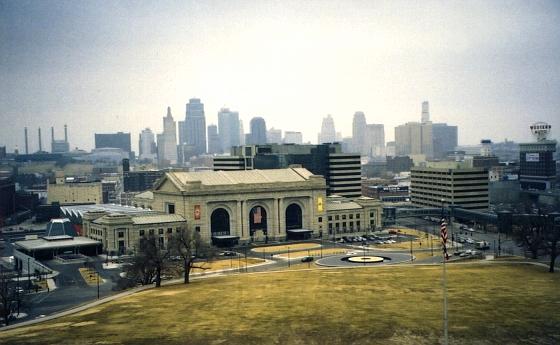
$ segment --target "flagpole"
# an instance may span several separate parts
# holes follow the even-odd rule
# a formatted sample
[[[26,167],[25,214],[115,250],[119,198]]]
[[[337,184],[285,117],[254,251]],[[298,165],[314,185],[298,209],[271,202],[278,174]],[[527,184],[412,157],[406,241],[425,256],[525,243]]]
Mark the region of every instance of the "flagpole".
[[[447,230],[446,226],[447,226],[444,216],[444,199],[441,200],[442,204],[441,213],[442,217],[441,220],[441,232],[443,255],[443,277],[442,281],[443,289],[444,301],[443,305],[444,337],[444,345],[448,345],[448,318],[447,295],[446,268],[446,263],[448,255],[446,246],[447,238]]]

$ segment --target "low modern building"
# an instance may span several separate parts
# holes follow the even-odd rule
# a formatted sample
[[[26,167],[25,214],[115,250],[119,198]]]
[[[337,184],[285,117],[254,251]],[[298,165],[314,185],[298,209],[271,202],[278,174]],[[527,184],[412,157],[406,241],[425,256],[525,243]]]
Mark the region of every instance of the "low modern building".
[[[452,162],[438,162],[441,163],[448,163],[449,167],[428,167],[424,168],[416,167],[411,169],[411,200],[414,205],[421,207],[441,207],[443,202],[446,206],[453,205],[470,210],[487,211],[489,204],[489,197],[488,186],[489,182],[488,171],[482,168],[462,168],[460,163]]]
[[[374,230],[382,225],[382,205],[380,201],[369,197],[362,197],[351,200],[335,195],[327,197],[327,202],[326,206],[328,226],[328,233],[330,238],[338,238],[343,235],[350,234],[363,234]]]
[[[73,254],[80,254],[92,256],[101,253],[101,242],[82,236],[76,236],[76,231],[69,219],[52,219],[47,225],[45,235],[32,239],[14,242],[14,254],[16,261],[16,267],[21,268],[25,268],[26,261],[32,261],[35,266],[35,259],[40,260],[48,260],[60,255]]]
[[[326,188],[325,179],[321,176],[317,176],[302,168],[229,171],[173,172],[166,173],[156,184],[152,191],[153,199],[150,206],[157,211],[184,216],[190,229],[200,232],[203,239],[216,245],[232,245],[239,242],[297,239],[322,236],[324,227]]]

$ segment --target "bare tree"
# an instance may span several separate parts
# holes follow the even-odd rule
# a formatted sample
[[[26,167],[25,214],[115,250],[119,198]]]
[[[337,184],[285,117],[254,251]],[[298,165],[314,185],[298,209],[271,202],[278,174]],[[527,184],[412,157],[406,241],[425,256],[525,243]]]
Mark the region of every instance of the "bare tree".
[[[517,218],[518,222],[513,234],[517,237],[517,241],[527,250],[531,253],[531,257],[534,259],[538,259],[539,250],[543,249],[544,243],[544,235],[546,226],[544,217],[535,215],[523,215]]]
[[[0,264],[0,317],[4,320],[4,324],[8,325],[10,321],[10,315],[18,311],[22,303],[22,294],[19,288],[19,286],[14,280],[16,277],[15,273],[2,270],[2,266]]]
[[[547,217],[546,226],[546,230],[544,234],[544,247],[546,252],[549,256],[550,260],[549,265],[549,272],[553,273],[555,265],[556,258],[560,255],[560,213],[550,213]]]
[[[139,244],[138,250],[133,258],[132,263],[127,269],[127,278],[139,282],[143,285],[147,285],[155,282],[156,286],[160,288],[162,272],[166,269],[170,252],[165,248],[162,247],[160,241],[153,235],[151,235],[146,238],[141,238]]]
[[[184,283],[188,285],[190,274],[193,268],[197,268],[205,270],[209,267],[204,266],[204,262],[197,261],[197,258],[201,258],[210,259],[214,257],[215,253],[212,247],[206,244],[201,238],[198,232],[183,228],[171,236],[169,243],[169,249],[173,256],[179,256],[183,263],[183,267]]]

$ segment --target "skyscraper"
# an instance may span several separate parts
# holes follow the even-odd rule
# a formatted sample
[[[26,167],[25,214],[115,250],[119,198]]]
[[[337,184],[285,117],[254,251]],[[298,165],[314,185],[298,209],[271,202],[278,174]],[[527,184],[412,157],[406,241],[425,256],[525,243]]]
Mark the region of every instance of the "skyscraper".
[[[285,131],[284,136],[284,143],[287,144],[299,144],[301,145],[303,141],[302,134],[301,132],[289,131]]]
[[[328,117],[323,118],[321,129],[321,132],[319,133],[318,140],[318,144],[327,143],[332,143],[336,142],[336,132],[334,122],[331,115],[330,114],[326,116]]]
[[[160,166],[165,166],[171,164],[177,164],[177,145],[176,124],[172,116],[170,106],[167,109],[167,115],[163,119],[163,133],[157,135],[158,143],[157,141],[158,149],[158,159]]]
[[[214,154],[222,152],[221,151],[221,145],[220,138],[218,134],[218,128],[216,125],[212,124],[208,126],[207,139],[208,137],[208,148],[207,152],[210,154]]]
[[[178,130],[178,143],[179,145],[188,143],[187,142],[187,135],[186,130],[185,121],[179,121],[177,122]]]
[[[271,129],[267,131],[267,143],[272,143],[281,144],[282,142],[282,130],[278,129],[271,128]]]
[[[185,129],[184,127],[185,135],[185,141],[187,145],[193,145],[195,155],[199,155],[206,152],[206,125],[204,109],[204,105],[198,98],[191,98],[186,106]]]
[[[257,145],[266,144],[266,124],[265,120],[261,117],[253,117],[250,122],[250,132],[248,136],[249,141],[246,142],[247,145]]]
[[[456,150],[454,149],[458,144],[458,126],[450,126],[445,123],[432,123],[433,149],[433,157],[439,159],[443,159],[447,157],[447,152]]]
[[[426,101],[422,103],[422,109],[421,122],[411,122],[395,127],[395,138],[396,154],[397,156],[408,155],[413,155],[424,154],[428,158],[433,158],[434,147],[432,123],[429,119],[429,103]]]
[[[395,138],[396,154],[397,156],[408,155],[415,155],[422,154],[426,155],[426,158],[432,158],[433,154],[432,124],[428,122],[424,124],[416,122],[411,122],[395,127]]]
[[[366,127],[366,134],[364,139],[367,152],[366,154],[370,157],[385,157],[385,139],[384,124],[368,124]]]
[[[231,111],[227,108],[222,108],[218,114],[218,126],[219,136],[221,140],[221,152],[228,153],[230,152],[232,146],[240,146],[240,136],[241,130],[240,125],[239,116],[238,112]]]
[[[246,138],[244,130],[243,122],[240,118],[239,123],[239,144],[241,145],[245,145],[245,140]]]
[[[139,159],[144,160],[155,161],[157,154],[157,146],[156,146],[154,133],[149,128],[145,128],[139,135]]]
[[[430,121],[429,104],[429,102],[428,101],[424,101],[422,104],[422,108],[421,121],[422,123],[426,123]]]
[[[363,155],[367,155],[367,151],[365,139],[366,137],[366,124],[367,126],[366,118],[364,113],[360,111],[354,113],[352,127],[352,148],[353,152],[361,153],[359,154]]]

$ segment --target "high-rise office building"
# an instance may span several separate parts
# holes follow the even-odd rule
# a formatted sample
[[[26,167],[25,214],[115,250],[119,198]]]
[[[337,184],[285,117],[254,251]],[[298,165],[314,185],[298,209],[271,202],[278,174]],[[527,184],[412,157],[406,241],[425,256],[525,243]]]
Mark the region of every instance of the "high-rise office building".
[[[208,137],[208,153],[210,154],[214,154],[222,152],[221,149],[221,145],[220,138],[218,134],[218,126],[212,124],[208,126],[207,139]]]
[[[450,126],[445,123],[432,123],[433,149],[433,158],[440,159],[445,159],[447,156],[447,152],[454,151],[458,143],[458,126]]]
[[[341,143],[334,144],[308,145],[280,145],[272,144],[252,146],[238,146],[232,148],[231,156],[223,157],[214,157],[214,170],[241,170],[286,168],[295,164],[300,165],[315,174],[324,176],[327,184],[327,195],[338,195],[351,198],[361,197],[361,160],[359,154],[343,153]]]
[[[426,123],[430,121],[429,104],[429,102],[428,101],[424,101],[422,104],[421,123]]]
[[[428,102],[422,102],[422,122],[411,122],[395,127],[395,138],[396,154],[397,156],[406,155],[418,155],[422,154],[426,156],[426,158],[433,158],[433,137],[432,124],[429,119],[429,107]]]
[[[266,128],[266,124],[265,120],[261,117],[253,117],[250,122],[250,132],[247,136],[246,145],[260,145],[267,143],[266,133],[267,135]]]
[[[281,144],[282,142],[282,130],[278,129],[271,128],[271,129],[267,131],[267,143],[272,143]]]
[[[352,127],[352,141],[353,143],[352,148],[354,152],[358,152],[362,155],[368,155],[368,150],[366,146],[366,128],[367,124],[365,114],[360,111],[354,113]]]
[[[129,133],[118,132],[118,133],[101,134],[95,133],[95,149],[104,148],[119,148],[124,151],[130,153],[131,151],[131,138]]]
[[[337,141],[336,138],[336,132],[335,128],[334,121],[331,115],[330,114],[326,116],[328,117],[323,118],[321,129],[321,131],[318,136],[318,144],[327,143],[333,143]]]
[[[232,146],[240,146],[240,136],[241,132],[239,116],[238,112],[231,111],[227,108],[222,108],[218,114],[218,127],[219,135],[221,142],[221,152],[225,153],[230,152]]]
[[[185,144],[187,143],[187,141],[186,124],[185,121],[179,121],[177,122],[178,136],[178,145]]]
[[[184,129],[185,133],[185,143],[194,147],[194,152],[196,156],[206,152],[206,125],[204,109],[204,105],[198,98],[192,98],[186,105],[186,113]]]
[[[368,157],[376,158],[385,157],[385,139],[384,124],[368,124],[365,131],[366,135],[364,139],[366,145],[367,153]]]
[[[158,149],[158,159],[160,166],[165,166],[171,164],[177,164],[177,145],[176,124],[172,116],[170,106],[167,109],[167,115],[163,119],[163,132],[157,136],[158,142],[157,141]]]
[[[246,137],[245,135],[243,122],[240,118],[239,123],[239,141],[240,145],[245,145],[245,141]]]
[[[282,141],[286,144],[300,144],[300,146],[303,142],[302,132],[290,131],[285,131],[284,136],[284,141]]]
[[[149,128],[145,128],[139,135],[139,159],[142,160],[154,161],[157,156],[157,146],[156,146],[154,133]]]

